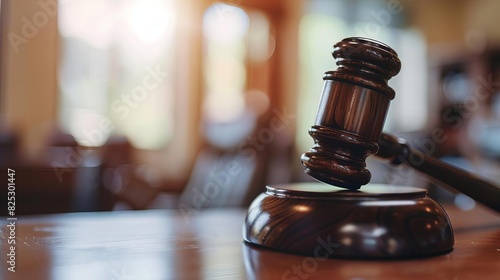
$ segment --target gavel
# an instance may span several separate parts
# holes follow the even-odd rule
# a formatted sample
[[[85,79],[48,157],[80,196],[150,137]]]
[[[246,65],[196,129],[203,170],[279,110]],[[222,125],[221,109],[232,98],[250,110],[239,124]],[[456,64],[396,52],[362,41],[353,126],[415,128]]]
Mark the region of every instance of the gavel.
[[[390,101],[395,98],[395,92],[388,84],[388,80],[400,71],[401,63],[395,51],[383,43],[365,38],[351,37],[334,44],[333,53],[338,69],[324,73],[324,86],[315,123],[308,131],[316,144],[300,158],[305,172],[320,182],[300,183],[266,186],[266,191],[256,198],[249,207],[242,236],[247,243],[278,251],[316,256],[319,247],[328,248],[328,257],[373,258],[397,258],[429,256],[446,252],[452,249],[454,240],[452,227],[446,212],[439,204],[429,197],[424,189],[402,186],[368,184],[372,175],[366,168],[365,158],[372,155],[388,160],[394,164],[406,164],[439,182],[458,190],[494,210],[500,211],[500,189],[485,180],[426,155],[410,147],[405,140],[382,133]]]
[[[470,173],[438,160],[412,148],[404,139],[381,133],[390,102],[395,96],[394,90],[388,86],[387,81],[399,72],[401,64],[395,51],[382,43],[364,38],[348,38],[334,45],[333,57],[337,60],[338,70],[328,72],[324,75],[325,85],[315,125],[311,127],[310,134],[315,140],[315,146],[302,156],[302,163],[307,173],[320,181],[353,190],[358,189],[370,181],[371,175],[366,168],[365,159],[372,154],[396,164],[404,163],[430,177],[431,179],[461,192],[495,211],[500,212],[500,188]]]

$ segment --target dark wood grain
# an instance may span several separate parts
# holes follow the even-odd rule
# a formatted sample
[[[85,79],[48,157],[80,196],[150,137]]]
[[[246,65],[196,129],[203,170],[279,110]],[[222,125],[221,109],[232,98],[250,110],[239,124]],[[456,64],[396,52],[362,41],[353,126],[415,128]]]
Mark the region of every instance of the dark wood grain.
[[[334,45],[333,57],[337,60],[338,70],[325,73],[324,78],[325,82],[315,123],[309,132],[315,142],[310,151],[303,154],[301,158],[306,173],[323,182],[353,190],[358,189],[370,181],[371,174],[366,168],[365,160],[370,155],[375,154],[381,158],[388,159],[396,164],[404,163],[428,176],[439,184],[448,186],[463,193],[500,213],[500,187],[495,185],[468,172],[454,167],[424,154],[412,148],[404,141],[400,143],[395,137],[381,133],[390,101],[395,95],[394,90],[387,85],[387,80],[399,72],[401,64],[395,51],[382,43],[363,38],[347,38]]]
[[[78,280],[82,279],[111,280],[157,280],[170,279],[174,280],[221,279],[235,280],[254,279],[264,280],[289,279],[398,279],[461,279],[498,279],[500,268],[500,217],[479,206],[471,211],[466,212],[444,205],[454,226],[455,246],[451,252],[428,258],[389,261],[336,259],[309,259],[302,255],[287,254],[246,245],[242,240],[241,233],[246,210],[237,208],[204,210],[186,220],[182,212],[175,210],[135,211],[44,215],[36,217],[19,217],[17,222],[17,271],[13,273],[7,271],[6,257],[8,244],[5,240],[7,233],[4,224],[0,229],[0,279],[9,280]]]
[[[404,139],[395,137],[384,133],[383,132],[378,142],[380,149],[376,157],[390,160],[393,164],[399,164],[404,163],[418,171],[428,176],[433,181],[440,185],[444,185],[461,192],[495,211],[500,212],[500,187],[497,186],[467,171],[458,168],[444,162],[440,161],[412,148]]]
[[[316,144],[301,157],[305,172],[317,179],[331,185],[315,184],[298,184],[270,187],[253,202],[247,214],[244,232],[244,237],[247,242],[270,249],[317,257],[320,243],[335,247],[326,247],[328,257],[373,258],[398,258],[427,256],[445,252],[451,249],[454,243],[451,225],[445,212],[436,202],[426,196],[422,191],[400,187],[396,188],[387,186],[376,188],[366,187],[361,191],[355,191],[370,181],[371,174],[366,168],[365,160],[369,155],[377,153],[379,147],[377,143],[380,137],[390,102],[395,96],[394,90],[387,85],[388,80],[399,72],[401,64],[394,50],[382,43],[363,38],[347,38],[334,45],[333,55],[337,62],[338,69],[324,74],[325,81],[316,120],[309,132]]]
[[[453,235],[450,222],[442,207],[427,196],[424,190],[402,186],[368,185],[361,191],[349,191],[319,183],[302,183],[269,187],[267,192],[258,197],[250,207],[246,219],[244,238],[251,243],[275,250],[314,256],[319,254],[331,257],[382,258],[396,258],[426,256],[449,251],[453,245]]]
[[[313,148],[302,156],[302,162],[306,172],[314,178],[327,183],[351,189],[356,189],[369,182],[371,177],[370,173],[366,168],[365,160],[367,156],[376,153],[378,149],[377,142],[383,127],[390,102],[395,96],[394,90],[388,86],[387,81],[399,72],[401,64],[394,50],[379,42],[363,38],[346,38],[334,46],[333,55],[337,62],[338,70],[326,72],[324,76],[325,82],[315,123],[310,130],[310,134],[316,142]]]

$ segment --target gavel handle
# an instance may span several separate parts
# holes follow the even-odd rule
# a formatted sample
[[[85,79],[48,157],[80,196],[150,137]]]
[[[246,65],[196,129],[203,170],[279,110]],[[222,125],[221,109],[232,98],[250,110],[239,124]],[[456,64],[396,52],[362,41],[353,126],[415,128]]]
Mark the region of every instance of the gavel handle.
[[[388,159],[394,164],[399,164],[404,163],[411,167],[435,180],[439,183],[444,184],[463,193],[480,203],[500,213],[500,188],[468,172],[436,159],[410,147],[405,139],[399,138],[383,133],[378,142],[379,146],[379,150],[376,156],[380,158]]]

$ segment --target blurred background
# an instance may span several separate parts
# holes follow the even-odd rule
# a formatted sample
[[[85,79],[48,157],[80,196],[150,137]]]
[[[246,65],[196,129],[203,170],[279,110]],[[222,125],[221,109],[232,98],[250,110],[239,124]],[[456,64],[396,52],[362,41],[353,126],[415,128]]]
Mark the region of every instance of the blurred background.
[[[212,1],[208,0],[2,0],[0,8],[0,167],[16,169],[17,214],[164,208],[178,208],[188,216],[208,207],[246,206],[269,184],[313,180],[303,172],[299,157],[314,144],[307,131],[314,122],[323,83],[322,74],[336,68],[331,52],[332,45],[346,37],[359,36],[372,38],[386,43],[397,51],[403,64],[401,73],[389,82],[397,94],[391,105],[384,130],[405,137],[415,148],[495,181],[500,182],[500,82],[500,31],[497,20],[500,2],[491,0],[465,1],[434,1],[246,0]],[[456,202],[463,210],[474,207],[474,201],[433,185],[410,169],[369,160],[372,182],[425,187],[441,201]]]

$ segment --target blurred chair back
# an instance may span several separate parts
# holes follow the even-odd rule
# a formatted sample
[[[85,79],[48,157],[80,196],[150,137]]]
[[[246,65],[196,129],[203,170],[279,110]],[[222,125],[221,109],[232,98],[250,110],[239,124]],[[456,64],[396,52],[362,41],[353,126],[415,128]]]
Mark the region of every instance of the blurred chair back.
[[[76,173],[74,168],[60,168],[56,169],[45,166],[10,166],[14,171],[15,185],[16,215],[32,215],[54,213],[62,213],[72,211],[72,198],[74,191],[75,175]],[[7,182],[7,168],[2,168],[0,177],[3,182]],[[2,209],[7,209],[6,199],[2,199],[1,204]]]
[[[259,127],[258,119],[253,115],[247,114],[232,123],[204,123],[204,133],[206,144],[197,157],[196,161],[189,180],[179,200],[179,208],[200,209],[211,207],[246,207],[265,187],[267,152],[263,149],[258,149],[249,144],[249,140]]]

